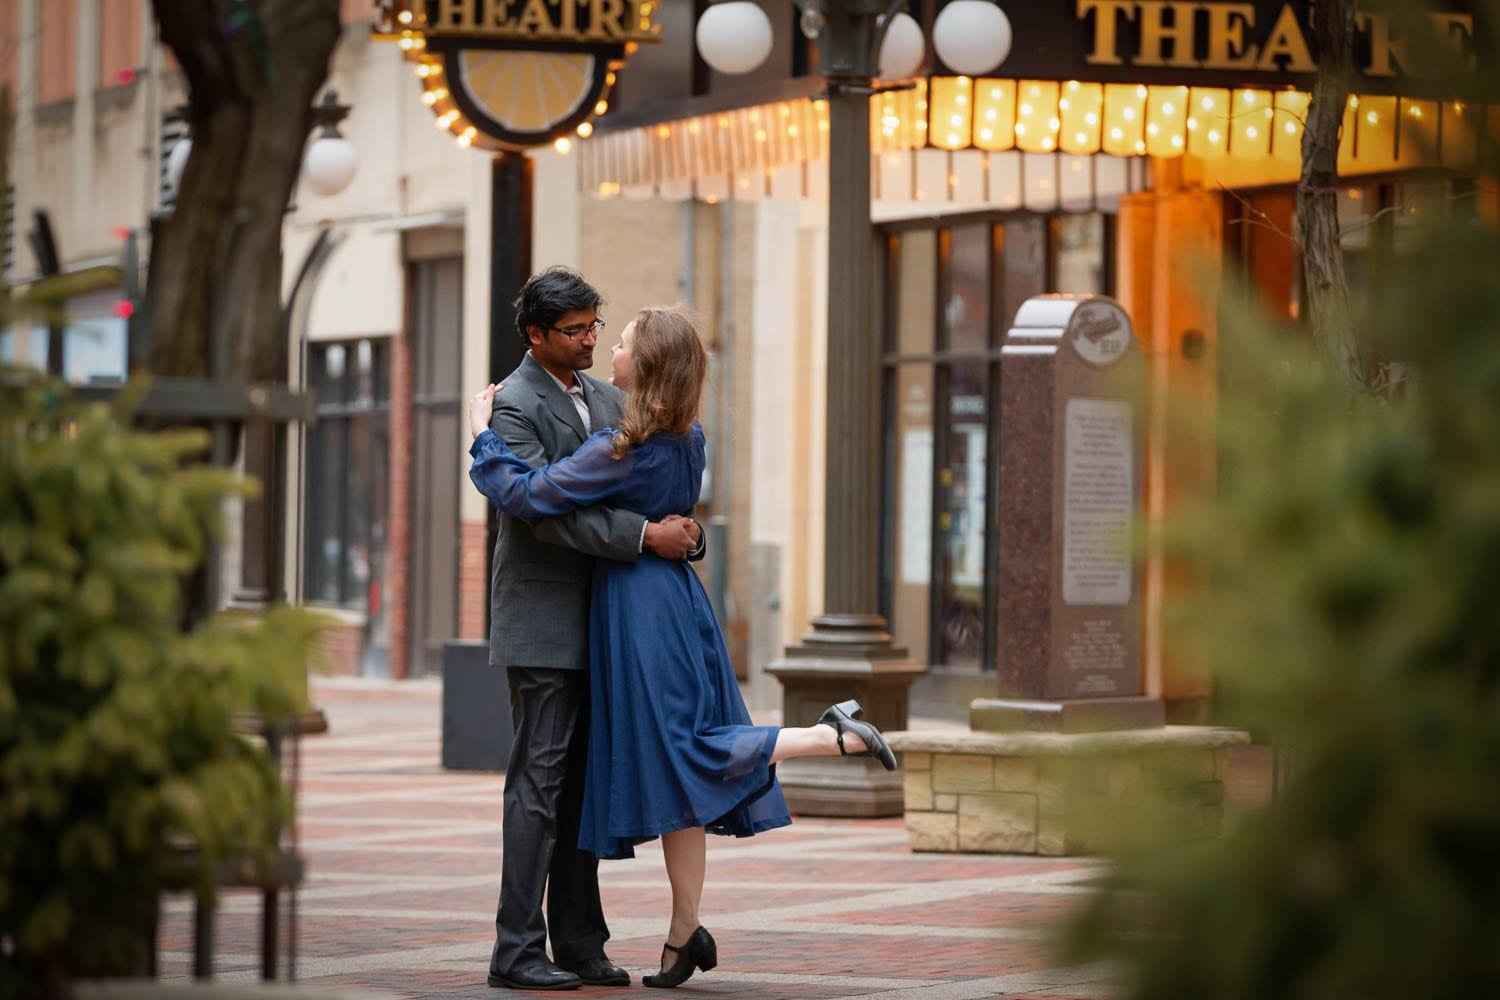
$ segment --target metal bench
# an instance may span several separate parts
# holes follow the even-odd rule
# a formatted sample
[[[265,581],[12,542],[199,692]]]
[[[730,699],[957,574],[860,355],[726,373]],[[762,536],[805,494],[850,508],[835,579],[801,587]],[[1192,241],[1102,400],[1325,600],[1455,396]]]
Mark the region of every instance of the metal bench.
[[[248,855],[228,858],[219,864],[214,877],[215,886],[226,889],[247,888],[261,891],[261,979],[270,981],[279,978],[280,909],[283,892],[287,898],[287,979],[296,979],[297,890],[306,875],[306,865],[297,848],[296,804],[300,777],[300,737],[327,731],[327,718],[316,709],[271,725],[260,717],[246,714],[234,717],[237,732],[264,739],[274,762],[287,773],[292,807],[287,825],[280,833],[281,842],[275,855],[266,863]],[[212,979],[216,903],[196,898],[194,906],[193,976],[198,979]],[[191,888],[191,873],[197,869],[197,848],[188,843],[174,845],[178,864],[168,880],[169,890],[179,891]],[[289,760],[283,763],[283,743],[290,742]],[[156,976],[156,950],[153,946],[151,975]]]

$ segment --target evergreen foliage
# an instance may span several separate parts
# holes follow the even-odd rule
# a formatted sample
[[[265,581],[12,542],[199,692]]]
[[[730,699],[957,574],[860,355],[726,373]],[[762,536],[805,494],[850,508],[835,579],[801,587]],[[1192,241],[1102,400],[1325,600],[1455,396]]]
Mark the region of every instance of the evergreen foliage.
[[[273,719],[300,709],[315,618],[305,612],[279,608],[255,624],[221,614],[185,632],[182,625],[183,578],[199,564],[223,496],[247,491],[231,473],[197,464],[206,442],[199,431],[144,432],[132,429],[131,403],[79,405],[60,385],[34,373],[0,368],[0,996],[66,995],[72,976],[142,970],[164,884],[192,885],[201,895],[213,893],[212,869],[230,852],[268,858],[285,810],[280,779],[263,747],[236,735],[231,714],[249,710]],[[196,847],[187,871],[176,845]]]
[[[1201,600],[1179,624],[1214,671],[1234,721],[1270,737],[1292,763],[1280,795],[1217,842],[1122,849],[1113,873],[1069,931],[1072,955],[1120,960],[1124,997],[1145,1000],[1318,1000],[1500,997],[1500,657],[1500,250],[1500,235],[1473,222],[1453,221],[1402,257],[1362,338],[1415,370],[1419,379],[1401,397],[1350,397],[1288,340],[1233,324],[1222,333],[1227,387],[1220,418],[1222,475],[1218,500],[1175,541],[1208,581]]]

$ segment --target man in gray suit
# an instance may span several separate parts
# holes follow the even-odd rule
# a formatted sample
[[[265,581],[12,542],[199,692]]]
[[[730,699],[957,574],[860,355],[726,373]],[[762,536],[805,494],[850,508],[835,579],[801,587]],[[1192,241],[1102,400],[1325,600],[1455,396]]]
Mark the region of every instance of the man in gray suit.
[[[594,558],[633,562],[645,548],[667,559],[701,556],[702,532],[693,520],[674,517],[657,524],[629,511],[593,508],[532,523],[500,514],[491,590],[490,664],[506,668],[516,734],[507,768],[504,796],[502,880],[488,985],[535,991],[573,989],[581,985],[626,985],[630,975],[610,962],[603,951],[608,935],[599,895],[596,857],[577,849],[588,734],[588,604]],[[603,321],[596,315],[602,296],[576,272],[556,266],[529,279],[516,300],[517,326],[529,352],[496,398],[490,426],[518,456],[537,468],[570,455],[590,433],[619,423],[624,395],[616,388],[586,375]],[[555,964],[546,958],[549,930]],[[547,900],[546,921],[541,913],[544,888]]]

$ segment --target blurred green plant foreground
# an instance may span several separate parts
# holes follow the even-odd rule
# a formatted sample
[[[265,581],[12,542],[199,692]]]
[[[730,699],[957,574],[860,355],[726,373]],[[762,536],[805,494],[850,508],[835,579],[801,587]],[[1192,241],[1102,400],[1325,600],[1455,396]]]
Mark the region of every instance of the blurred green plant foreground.
[[[183,581],[200,563],[223,497],[247,492],[236,476],[200,464],[206,437],[197,431],[133,431],[129,398],[114,405],[78,405],[53,381],[15,369],[0,369],[0,996],[66,996],[76,976],[145,971],[162,886],[173,885],[211,894],[213,868],[227,854],[269,857],[286,807],[279,777],[263,747],[236,735],[231,715],[248,710],[274,719],[304,707],[306,662],[318,620],[306,612],[276,609],[261,623],[219,615],[187,629],[183,624]]]
[[[1121,996],[1156,1000],[1476,998],[1500,997],[1500,237],[1475,221],[1427,231],[1420,251],[1402,257],[1360,341],[1416,373],[1401,394],[1351,399],[1328,381],[1305,346],[1256,328],[1255,317],[1225,317],[1219,496],[1170,543],[1202,581],[1201,598],[1178,622],[1199,661],[1213,670],[1225,720],[1270,738],[1291,763],[1279,796],[1216,840],[1185,848],[1145,838],[1117,851],[1111,876],[1067,930],[1071,958],[1114,958],[1121,971]]]

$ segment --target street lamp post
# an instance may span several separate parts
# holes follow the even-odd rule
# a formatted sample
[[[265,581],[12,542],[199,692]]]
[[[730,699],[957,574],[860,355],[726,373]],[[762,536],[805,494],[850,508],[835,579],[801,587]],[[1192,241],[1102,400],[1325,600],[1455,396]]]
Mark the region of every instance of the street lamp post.
[[[925,669],[893,642],[878,608],[879,501],[879,340],[874,311],[874,250],[870,216],[870,101],[885,27],[903,0],[830,0],[821,8],[824,19],[818,38],[829,113],[829,172],[825,539],[823,613],[812,620],[809,633],[766,668],[783,684],[783,724],[800,726],[815,720],[820,705],[851,696],[859,698],[868,719],[886,730],[907,727],[909,685]],[[793,808],[801,813],[856,816],[899,815],[904,807],[900,779],[869,761],[855,770],[846,762],[807,758],[781,764],[780,778]]]
[[[262,483],[260,494],[243,502],[241,524],[240,581],[228,600],[232,607],[260,613],[274,600],[284,598],[283,577],[285,507],[283,494],[288,468],[288,428],[286,422],[270,421],[251,414],[241,425],[245,472]],[[318,134],[304,155],[302,178],[310,190],[321,196],[334,196],[344,191],[358,169],[355,147],[337,129],[351,109],[339,103],[336,91],[330,89],[313,109],[313,122]],[[292,318],[312,292],[326,255],[330,225],[326,224],[300,267],[285,310],[285,334],[278,342],[277,372],[288,370]]]
[[[879,608],[879,416],[878,403],[880,339],[874,317],[874,247],[870,216],[870,100],[876,76],[901,76],[916,72],[925,50],[918,25],[900,10],[907,0],[795,0],[801,7],[803,32],[817,39],[829,110],[829,199],[824,608],[802,640],[765,668],[783,683],[783,723],[807,724],[829,700],[857,697],[871,722],[890,731],[907,726],[909,684],[925,670],[894,643]],[[841,762],[804,758],[780,764],[781,782],[794,809],[810,815],[893,816],[904,811],[901,780],[867,760],[862,770]],[[936,18],[933,43],[940,59],[963,74],[978,75],[1004,61],[1011,44],[1008,18],[990,0],[951,0]],[[722,73],[744,73],[756,67],[769,53],[770,25],[755,3],[734,0],[710,7],[698,23],[697,40],[702,57]]]
[[[877,427],[878,332],[874,329],[873,288],[873,243],[870,221],[870,95],[878,64],[879,40],[878,15],[891,15],[897,5],[884,0],[833,0],[826,11],[822,72],[828,82],[830,194],[828,252],[828,288],[840,292],[828,296],[827,351],[827,455],[824,616],[814,621],[815,630],[834,630],[845,636],[861,633],[857,641],[890,644],[883,619],[872,611],[877,605],[878,504]]]

